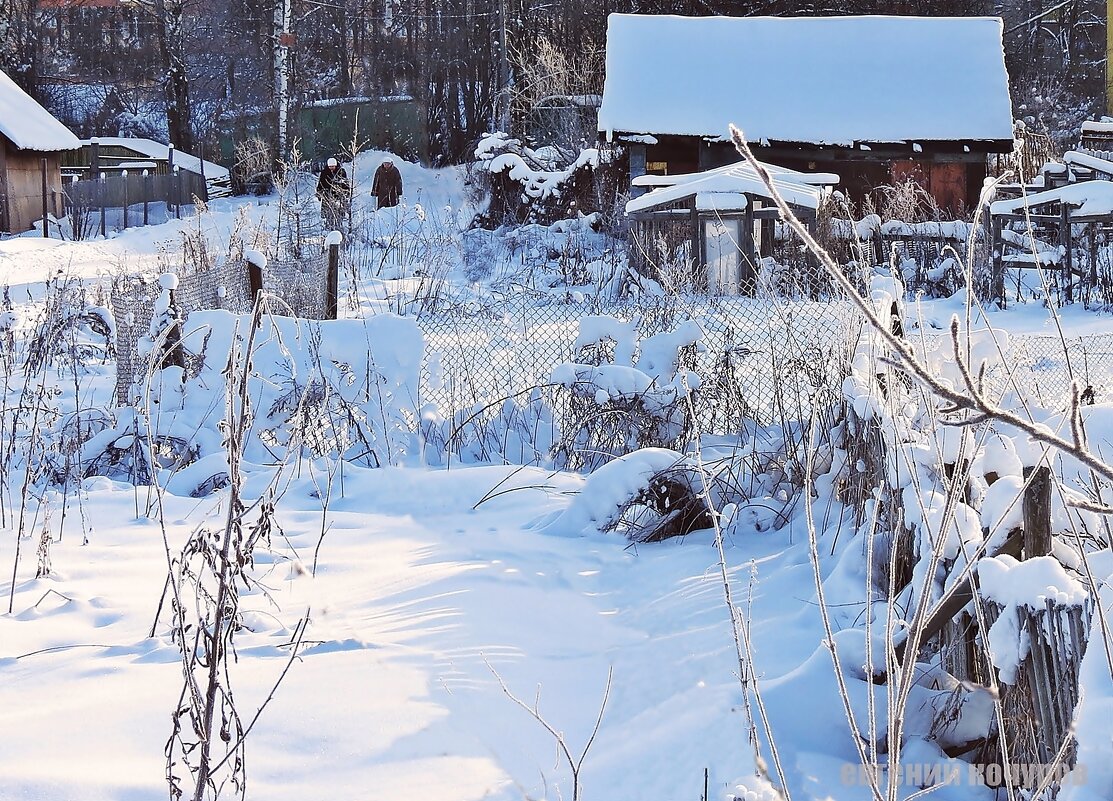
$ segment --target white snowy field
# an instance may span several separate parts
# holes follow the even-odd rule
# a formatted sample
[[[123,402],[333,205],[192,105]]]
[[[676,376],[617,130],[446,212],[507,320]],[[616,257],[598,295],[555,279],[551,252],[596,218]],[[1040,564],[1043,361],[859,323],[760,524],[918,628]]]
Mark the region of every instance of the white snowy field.
[[[289,666],[245,743],[248,800],[568,799],[574,795],[572,775],[551,734],[511,699],[501,685],[541,713],[578,759],[603,713],[579,775],[582,799],[700,800],[707,770],[708,799],[772,799],[755,768],[739,666],[712,532],[636,547],[619,534],[593,532],[575,505],[589,479],[575,474],[499,465],[427,467],[415,451],[399,465],[375,469],[306,458],[282,467],[245,463],[245,498],[252,503],[275,480],[281,488],[276,529],[255,551],[229,678],[241,717],[249,722]],[[21,487],[10,483],[0,496],[8,512],[0,526],[0,801],[142,801],[167,797],[165,748],[184,682],[165,585],[169,564],[197,528],[223,528],[228,494],[188,499],[95,476],[68,490],[64,521],[59,492],[26,504],[28,539],[16,540]],[[828,483],[798,504],[773,489],[734,509],[724,544],[734,600],[751,624],[749,658],[792,799],[866,799],[871,789],[846,773],[858,765],[819,613],[803,504],[811,503],[818,529],[819,569],[833,616],[837,652],[847,660],[848,702],[861,722],[886,696],[864,673],[867,574],[865,540]],[[191,218],[78,244],[28,236],[0,242],[0,287],[7,286],[17,316],[42,301],[48,278],[64,275],[95,283],[121,271],[160,271]],[[416,203],[436,210],[448,229],[464,220],[468,206],[460,174],[402,164],[408,208],[367,218],[387,233],[413,223]],[[1096,763],[1108,736],[1109,679],[1093,657],[1083,667],[1093,693],[1082,712],[1079,747],[1094,780],[1076,799],[1113,797],[1113,773]],[[378,315],[421,272],[413,265],[382,265],[343,290],[342,316]],[[916,688],[908,707],[908,758],[923,764],[953,764],[928,736],[933,714],[950,692],[928,684]],[[214,243],[226,242],[240,209],[257,224],[274,221],[274,200],[217,200],[201,223]],[[1055,332],[1045,308],[1031,303],[991,314],[977,323],[1021,334]],[[78,403],[108,403],[115,378],[111,364],[87,366]],[[963,304],[956,298],[918,304],[924,329],[943,328]],[[1070,307],[1062,319],[1071,334],[1103,332],[1109,317]],[[445,279],[465,288],[474,282],[456,244],[445,260]],[[939,799],[991,799],[993,792],[964,782],[932,792]],[[366,203],[370,175],[382,154],[367,154],[358,165],[358,203]],[[37,578],[39,531],[48,527],[50,574]],[[70,378],[62,365],[46,371],[62,395]],[[771,774],[768,734],[759,720],[763,754]],[[301,620],[308,618],[296,658],[290,662]]]

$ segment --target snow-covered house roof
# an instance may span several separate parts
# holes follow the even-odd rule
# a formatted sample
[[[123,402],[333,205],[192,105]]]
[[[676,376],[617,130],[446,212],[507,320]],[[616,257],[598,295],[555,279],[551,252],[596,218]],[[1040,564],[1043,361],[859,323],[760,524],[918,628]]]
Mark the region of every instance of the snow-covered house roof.
[[[19,149],[46,152],[51,152],[76,149],[80,146],[78,138],[49,112],[25,92],[4,72],[0,70],[0,133]]]
[[[143,157],[160,161],[167,161],[169,154],[169,146],[150,139],[123,137],[100,137],[96,140],[102,146],[113,146],[128,149]],[[174,164],[184,170],[200,174],[202,160],[195,156],[176,149],[174,155]],[[211,180],[221,180],[229,177],[229,169],[205,159],[204,164],[204,175]],[[80,147],[90,146],[93,140],[80,140]]]
[[[1012,113],[1002,43],[1002,24],[999,18],[941,18],[870,16],[774,18],[693,17],[613,14],[609,17],[604,95],[599,114],[599,130],[608,134],[684,135],[726,139],[731,122],[741,128],[749,140],[842,145],[865,142],[1012,141]]]

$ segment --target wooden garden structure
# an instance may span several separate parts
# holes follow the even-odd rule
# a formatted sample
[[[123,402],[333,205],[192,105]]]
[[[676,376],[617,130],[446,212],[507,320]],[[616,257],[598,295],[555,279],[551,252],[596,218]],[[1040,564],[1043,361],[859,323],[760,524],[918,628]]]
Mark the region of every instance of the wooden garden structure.
[[[987,155],[1013,151],[1013,120],[999,19],[862,16],[826,17],[694,17],[612,14],[608,21],[606,78],[598,125],[601,139],[622,144],[629,150],[631,177],[698,172],[741,160],[728,135],[731,123],[742,129],[759,159],[808,172],[838,172],[842,191],[858,201],[880,185],[914,178],[933,196],[941,207],[955,212],[975,205],[987,171]]]
[[[638,185],[653,190],[626,203],[626,212],[631,221],[630,256],[632,267],[656,280],[690,285],[693,289],[715,293],[752,295],[756,291],[760,259],[773,253],[776,224],[781,215],[753,165],[737,164],[701,173],[666,178],[646,176]],[[797,217],[812,226],[829,185],[838,182],[838,175],[807,175],[770,166],[775,186]]]
[[[998,301],[1004,298],[1006,274],[1009,269],[1040,269],[1056,277],[1065,302],[1073,302],[1078,290],[1096,286],[1099,280],[1100,244],[1113,230],[1113,180],[1091,180],[1066,185],[1024,196],[996,201],[990,205],[993,294]]]
[[[79,147],[78,138],[0,70],[0,232],[18,233],[31,229],[36,220],[45,219],[47,215],[61,216],[64,210],[60,164],[61,153]]]

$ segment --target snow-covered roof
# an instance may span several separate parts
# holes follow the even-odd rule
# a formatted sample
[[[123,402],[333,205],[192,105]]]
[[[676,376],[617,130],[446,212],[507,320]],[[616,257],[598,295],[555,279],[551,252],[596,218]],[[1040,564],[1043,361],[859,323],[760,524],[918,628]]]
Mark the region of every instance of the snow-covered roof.
[[[599,115],[599,131],[608,133],[665,134],[728,138],[728,124],[737,124],[751,142],[774,141],[843,145],[865,142],[954,141],[1010,141],[1014,134],[1000,19],[866,16],[777,18],[692,17],[613,14],[609,18],[604,95]]]
[[[1035,206],[1047,203],[1061,202],[1076,207],[1075,217],[1113,215],[1113,182],[1102,180],[1096,180],[1070,184],[1062,187],[1017,198],[998,201],[991,203],[991,214],[1020,214],[1026,205]]]
[[[748,193],[768,198],[768,190],[751,165],[747,163],[740,163],[700,174],[684,182],[658,188],[646,194],[628,201],[625,208],[627,214],[650,210],[661,205],[695,197],[697,209],[727,210],[728,205],[734,210],[743,210],[746,206],[744,195]],[[773,175],[774,186],[789,205],[812,209],[817,209],[826,193],[823,189],[797,181],[795,176]],[[731,204],[725,198],[731,194],[736,200]]]
[[[127,148],[146,158],[165,162],[169,155],[169,146],[150,139],[123,137],[99,137],[97,140],[101,146],[110,146]],[[201,159],[175,148],[174,164],[184,170],[199,174],[201,170]],[[205,159],[204,164],[204,174],[207,179],[221,180],[230,176],[227,168]],[[80,140],[81,147],[92,145],[92,139]]]
[[[0,70],[0,133],[20,149],[48,152],[78,149],[79,141],[72,132],[25,92],[4,72]]]
[[[1084,133],[1103,133],[1108,134],[1113,133],[1113,119],[1108,118],[1104,118],[1100,121],[1094,121],[1090,120],[1082,122],[1080,130]]]
[[[648,174],[635,177],[630,183],[635,187],[659,187],[672,186],[722,173],[733,174],[740,170],[750,172],[755,178],[758,174],[748,162],[737,162],[702,172],[667,175]],[[772,175],[792,182],[816,186],[834,186],[841,182],[840,176],[833,173],[809,173],[763,162],[764,168]]]
[[[1065,153],[1063,159],[1066,164],[1106,174],[1113,174],[1113,161],[1086,153],[1072,150]]]

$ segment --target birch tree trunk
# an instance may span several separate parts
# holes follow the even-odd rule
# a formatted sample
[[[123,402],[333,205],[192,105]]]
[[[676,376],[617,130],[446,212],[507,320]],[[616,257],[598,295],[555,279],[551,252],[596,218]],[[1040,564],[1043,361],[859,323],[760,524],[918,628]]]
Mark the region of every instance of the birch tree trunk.
[[[276,155],[280,162],[287,162],[290,152],[288,113],[289,109],[289,47],[292,42],[291,22],[292,16],[292,0],[275,0],[273,11],[273,58],[272,63],[273,97],[276,125]]]

